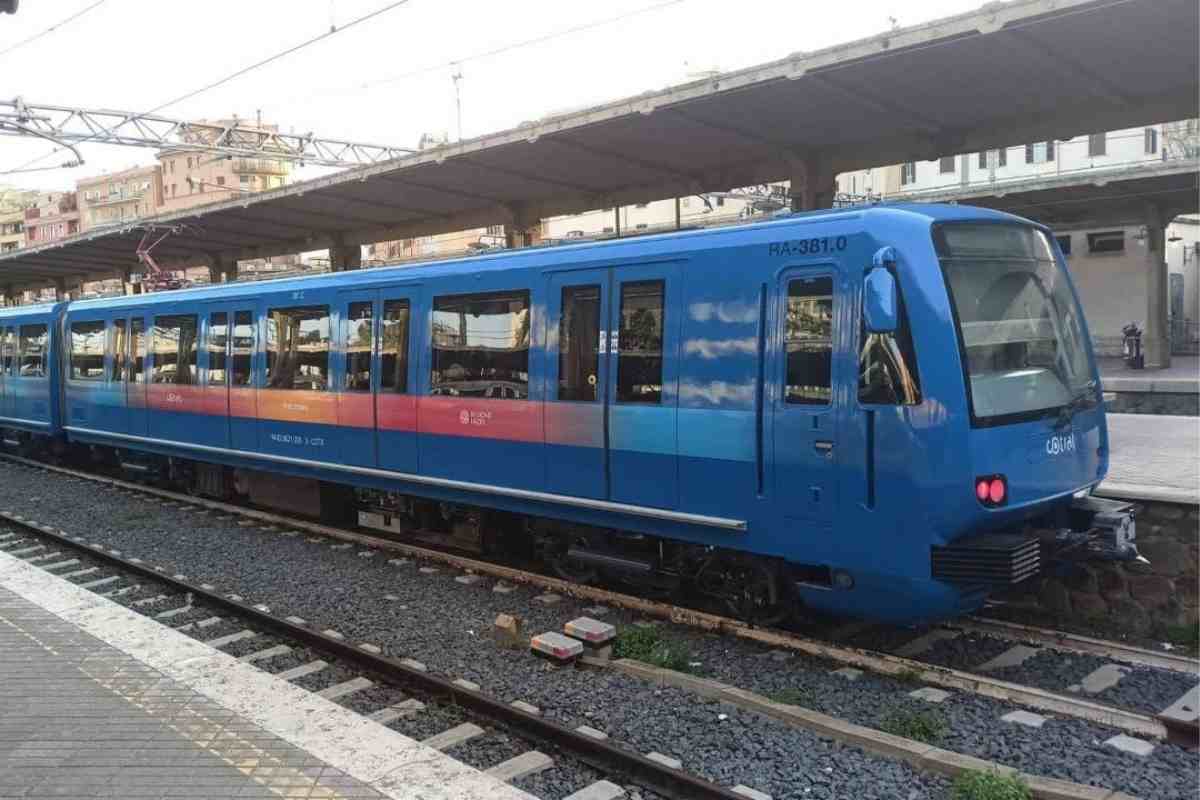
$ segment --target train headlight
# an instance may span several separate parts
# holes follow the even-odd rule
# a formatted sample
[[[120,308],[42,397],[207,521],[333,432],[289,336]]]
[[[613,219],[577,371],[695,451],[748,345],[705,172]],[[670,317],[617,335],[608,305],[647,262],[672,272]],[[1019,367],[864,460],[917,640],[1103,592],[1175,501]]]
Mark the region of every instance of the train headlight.
[[[989,475],[975,478],[975,494],[980,503],[987,507],[997,507],[1006,504],[1008,494],[1006,478],[1002,475]]]

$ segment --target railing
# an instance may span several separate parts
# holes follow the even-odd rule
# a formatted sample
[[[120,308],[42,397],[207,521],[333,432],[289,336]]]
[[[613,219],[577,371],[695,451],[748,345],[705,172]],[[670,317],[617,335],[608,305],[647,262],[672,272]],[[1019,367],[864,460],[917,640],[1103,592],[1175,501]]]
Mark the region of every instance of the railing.
[[[86,197],[84,202],[93,207],[120,203],[135,200],[140,200],[145,196],[146,190],[139,190],[120,192],[101,196],[95,199],[87,200]]]
[[[289,167],[285,162],[274,159],[236,159],[233,164],[233,172],[239,174],[247,173],[281,175],[288,175]]]

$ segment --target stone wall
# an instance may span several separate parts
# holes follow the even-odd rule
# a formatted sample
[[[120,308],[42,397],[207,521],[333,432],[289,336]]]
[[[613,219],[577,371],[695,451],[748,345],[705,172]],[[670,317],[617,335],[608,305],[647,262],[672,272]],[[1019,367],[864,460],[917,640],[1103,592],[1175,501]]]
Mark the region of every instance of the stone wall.
[[[1137,392],[1105,392],[1105,408],[1108,413],[1129,413],[1200,416],[1200,394],[1188,393]]]
[[[1062,569],[1049,571],[1018,593],[1008,595],[1005,599],[1020,603],[1036,603],[1047,617],[1141,637],[1161,636],[1169,626],[1200,625],[1200,601],[1198,597],[1200,554],[1200,511],[1193,505],[1152,502],[1143,502],[1137,517],[1137,541],[1140,553],[1151,562],[1148,566],[1136,563],[1094,562],[1066,565]]]

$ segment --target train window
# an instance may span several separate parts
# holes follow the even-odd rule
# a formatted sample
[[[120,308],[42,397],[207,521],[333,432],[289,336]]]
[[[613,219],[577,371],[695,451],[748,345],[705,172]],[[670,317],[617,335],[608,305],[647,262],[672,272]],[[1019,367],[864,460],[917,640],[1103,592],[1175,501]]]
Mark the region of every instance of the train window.
[[[131,355],[128,365],[128,371],[127,380],[132,383],[140,384],[145,382],[145,362],[146,348],[144,319],[139,317],[130,320],[130,351]]]
[[[528,395],[528,375],[530,324],[528,291],[507,292],[439,297],[434,299],[432,328],[433,350],[431,395],[469,396],[498,399],[525,399]]]
[[[267,319],[267,387],[274,389],[301,390],[325,390],[329,388],[329,360],[330,326],[328,306],[307,306],[270,310]]]
[[[232,362],[230,366],[230,385],[235,386],[250,386],[252,381],[252,360],[254,349],[254,332],[252,311],[236,311],[234,318],[233,338],[232,347]]]
[[[113,382],[122,382],[124,371],[125,355],[127,346],[125,321],[121,319],[115,319],[111,329],[111,364],[109,380]]]
[[[864,322],[860,327],[859,380],[859,401],[864,404],[891,405],[913,405],[921,403],[921,391],[912,335],[902,294],[898,292],[898,324],[895,332],[886,334],[868,334]]]
[[[15,351],[15,336],[13,328],[5,327],[0,332],[0,375],[10,375],[14,374],[14,365],[16,360]]]
[[[227,358],[226,353],[228,338],[228,318],[226,312],[212,312],[210,316],[207,337],[208,369],[208,385],[225,386],[227,376],[226,363]]]
[[[98,381],[104,379],[105,331],[105,323],[101,321],[79,322],[71,324],[71,372],[70,376],[72,380]]]
[[[789,281],[788,288],[785,339],[786,367],[785,401],[790,404],[828,404],[831,400],[832,330],[834,310],[832,277],[816,277]]]
[[[381,339],[381,389],[400,394],[407,393],[410,306],[408,300],[388,300],[384,302],[383,311]]]
[[[613,344],[618,356],[617,381],[617,401],[624,402],[657,404],[661,402],[663,365],[664,298],[665,283],[660,280],[622,284],[620,319],[618,342]]]
[[[197,315],[155,316],[152,337],[152,349],[154,360],[150,382],[157,384],[192,385],[197,384]]]
[[[372,301],[350,303],[345,320],[345,387],[347,391],[371,391],[371,367],[373,339]]]
[[[559,339],[559,373],[558,400],[593,401],[598,399],[599,351],[601,296],[599,285],[564,287],[562,291]]]
[[[45,377],[47,373],[48,329],[45,324],[20,326],[19,374],[24,377]]]

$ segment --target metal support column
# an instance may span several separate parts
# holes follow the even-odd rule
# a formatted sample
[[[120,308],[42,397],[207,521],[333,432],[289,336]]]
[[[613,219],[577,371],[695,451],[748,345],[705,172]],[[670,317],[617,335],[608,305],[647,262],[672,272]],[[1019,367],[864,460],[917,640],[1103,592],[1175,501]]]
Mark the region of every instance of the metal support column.
[[[57,278],[55,281],[55,297],[56,301],[60,301],[69,299],[68,293],[67,291],[65,278]]]
[[[812,157],[794,160],[791,165],[790,190],[791,210],[798,212],[831,207],[835,194],[835,177],[830,163]]]
[[[1166,368],[1170,366],[1169,316],[1168,293],[1168,269],[1165,257],[1165,221],[1162,207],[1153,203],[1147,203],[1145,209],[1146,228],[1145,251],[1147,282],[1147,305],[1145,329],[1143,337],[1145,363],[1148,368]]]
[[[681,228],[681,201],[679,197],[674,198],[675,225],[675,229],[678,230]]]
[[[3,304],[5,307],[17,305],[17,299],[14,293],[14,288],[12,284],[6,284],[3,288],[4,298],[4,302]]]
[[[614,217],[615,221],[614,228],[616,238],[621,238],[621,222],[620,213],[621,209],[620,206],[614,206]]]
[[[340,236],[335,238],[329,249],[330,268],[331,272],[338,272],[358,269],[362,267],[362,249],[360,245],[347,244]]]

